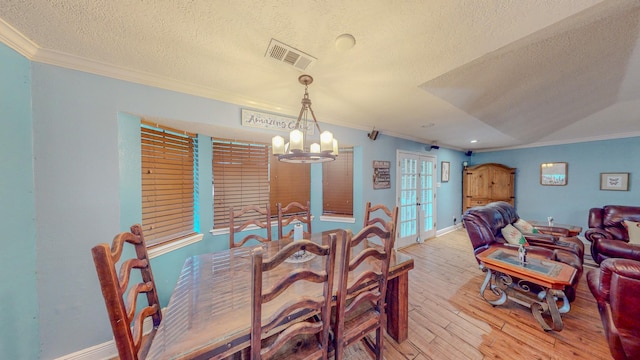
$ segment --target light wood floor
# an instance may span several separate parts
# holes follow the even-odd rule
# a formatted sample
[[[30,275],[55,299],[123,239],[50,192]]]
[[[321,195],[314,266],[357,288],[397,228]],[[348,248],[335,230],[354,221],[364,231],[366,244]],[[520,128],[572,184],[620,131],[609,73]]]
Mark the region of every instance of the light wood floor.
[[[544,332],[526,307],[511,303],[493,308],[479,296],[479,289],[484,278],[473,256],[470,242],[464,229],[460,229],[453,232],[401,250],[414,258],[415,268],[410,271],[410,286],[409,339],[399,345],[386,336],[384,355],[385,359],[456,359],[612,359],[604,335],[596,304],[587,286],[585,276],[590,268],[586,267],[579,286],[576,300],[572,303],[570,312],[563,315],[564,329],[559,332]],[[348,348],[349,359],[370,359],[358,344]]]

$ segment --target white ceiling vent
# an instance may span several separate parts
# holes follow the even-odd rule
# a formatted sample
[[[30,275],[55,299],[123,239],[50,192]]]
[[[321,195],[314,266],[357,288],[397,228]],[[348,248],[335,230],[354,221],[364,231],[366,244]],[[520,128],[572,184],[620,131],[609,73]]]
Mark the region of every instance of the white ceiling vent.
[[[301,51],[280,42],[274,39],[271,39],[265,56],[290,65],[302,70],[308,70],[311,66],[317,59]]]

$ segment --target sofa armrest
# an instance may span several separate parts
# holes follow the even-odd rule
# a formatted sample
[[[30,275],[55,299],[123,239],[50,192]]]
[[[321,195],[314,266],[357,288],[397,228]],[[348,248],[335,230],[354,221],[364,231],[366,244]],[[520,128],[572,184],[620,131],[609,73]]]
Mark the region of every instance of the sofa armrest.
[[[587,284],[591,292],[598,304],[603,304],[607,302],[609,297],[609,291],[610,291],[608,283],[606,287],[602,285],[603,281],[601,279],[602,274],[600,268],[589,270],[586,276]]]
[[[606,273],[615,273],[621,276],[629,278],[636,280],[640,280],[640,261],[629,259],[620,259],[616,258],[614,259],[608,259],[604,261],[601,265],[601,271],[604,271]]]
[[[542,247],[546,244],[553,244],[557,243],[558,239],[557,237],[552,235],[540,233],[524,233],[523,235],[529,244],[533,245],[540,244]]]
[[[585,238],[589,241],[593,243],[594,243],[596,239],[613,239],[613,237],[611,234],[604,230],[599,228],[589,228],[585,233]]]
[[[565,228],[552,226],[544,226],[538,225],[534,227],[539,231],[539,233],[552,235],[562,237],[568,237],[569,235],[569,230]]]
[[[608,302],[610,301],[611,281],[613,276],[619,276],[636,280],[640,280],[640,262],[635,260],[618,258],[611,258],[603,261],[600,265],[600,269],[593,269],[588,275],[588,285],[596,300],[600,301]]]
[[[596,239],[592,246],[597,254],[600,254],[604,258],[620,258],[629,259],[637,261],[640,261],[640,245],[629,243],[624,240],[610,239],[606,239]]]

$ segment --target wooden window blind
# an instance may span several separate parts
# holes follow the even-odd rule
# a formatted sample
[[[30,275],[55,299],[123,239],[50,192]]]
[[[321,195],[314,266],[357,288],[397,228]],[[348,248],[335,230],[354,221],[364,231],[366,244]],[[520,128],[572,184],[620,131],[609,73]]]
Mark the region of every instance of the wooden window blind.
[[[214,228],[224,228],[229,226],[229,211],[232,206],[236,211],[247,205],[257,205],[262,207],[269,202],[269,158],[270,152],[269,145],[219,139],[213,139],[213,177],[214,199]]]
[[[294,201],[304,204],[310,200],[310,164],[293,164],[278,161],[276,157],[272,157],[270,172],[270,178],[271,190],[270,192],[271,200],[270,204],[271,208],[271,213],[277,215],[277,203],[280,202],[284,206]]]
[[[143,122],[141,126],[142,202],[142,225],[148,247],[194,234],[194,222],[198,188],[194,184],[197,177],[197,140],[195,135],[174,129],[162,127]]]
[[[344,215],[353,216],[353,152],[351,148],[347,149],[340,149],[340,155],[333,161],[323,163],[323,215]]]

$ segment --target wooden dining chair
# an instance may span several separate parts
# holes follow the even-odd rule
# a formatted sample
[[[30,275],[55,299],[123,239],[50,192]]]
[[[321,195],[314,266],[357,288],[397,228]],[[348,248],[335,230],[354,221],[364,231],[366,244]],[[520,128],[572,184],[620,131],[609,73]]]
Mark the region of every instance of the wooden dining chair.
[[[386,206],[382,204],[372,205],[371,202],[367,202],[365,209],[364,223],[363,227],[371,225],[376,225],[382,228],[386,228],[388,222],[392,222],[394,225],[391,231],[392,237],[396,238],[396,233],[398,221],[398,214],[399,210],[398,206],[394,206],[394,208],[390,209]]]
[[[294,231],[292,227],[285,235],[284,228],[293,222],[298,221],[306,226],[304,233],[304,238],[309,239],[311,235],[312,231],[311,221],[310,202],[306,201],[306,206],[298,202],[291,202],[283,208],[281,203],[277,203],[278,221],[278,235],[280,239],[292,237]]]
[[[229,228],[229,248],[241,247],[250,240],[256,240],[262,243],[266,243],[272,241],[271,226],[271,211],[269,206],[267,203],[264,209],[256,205],[248,205],[237,211],[230,207]],[[242,238],[239,242],[235,242],[235,234],[245,230],[249,225],[254,225],[259,228],[266,229],[266,234],[263,236],[256,234],[250,234]],[[236,225],[237,220],[240,224]]]
[[[391,229],[395,226],[393,222],[387,222],[385,229],[376,225],[368,225],[354,236],[350,230],[346,231],[347,243],[340,259],[341,271],[338,282],[335,311],[332,325],[335,338],[335,359],[343,359],[345,349],[356,342],[361,341],[365,344],[365,348],[377,359],[383,359],[383,350],[384,330],[386,326],[385,301],[390,258],[394,244],[394,238],[391,234]],[[383,246],[364,246],[371,235],[381,239]],[[375,331],[375,343],[369,339],[368,334]],[[359,265],[367,263],[367,271]],[[356,249],[363,249],[354,254]]]
[[[93,258],[111,325],[115,343],[121,360],[133,360],[144,359],[162,318],[161,309],[141,227],[137,224],[130,227],[130,232],[124,232],[115,236],[111,245],[104,243],[96,245],[92,249]],[[120,260],[126,244],[131,244],[136,253],[134,258],[123,260],[118,274],[116,265]],[[141,282],[130,287],[129,283],[133,270],[139,270]],[[152,320],[153,328],[148,334],[143,334],[143,326],[144,320],[150,316]],[[148,305],[140,309],[137,308],[137,301],[140,294],[145,294]]]
[[[302,240],[291,242],[269,259],[264,259],[262,247],[252,251],[252,298],[251,359],[328,359],[330,320],[337,238],[336,234],[330,234],[328,245],[320,245],[308,240]],[[299,251],[310,252],[322,258],[318,267],[312,267],[305,264],[297,265],[293,271],[290,266],[282,266],[289,257]],[[296,288],[308,282],[322,284],[323,290],[321,296],[312,296]],[[277,309],[271,316],[263,314],[264,308]],[[344,247],[345,238],[343,233],[341,240]],[[292,298],[291,292],[299,295]]]

